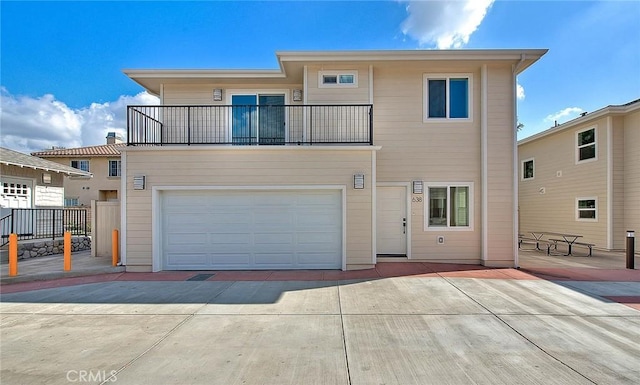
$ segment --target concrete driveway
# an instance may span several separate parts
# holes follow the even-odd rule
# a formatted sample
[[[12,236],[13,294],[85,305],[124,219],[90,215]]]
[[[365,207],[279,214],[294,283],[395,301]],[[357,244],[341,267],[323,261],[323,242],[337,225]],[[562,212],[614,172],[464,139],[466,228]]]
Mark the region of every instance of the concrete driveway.
[[[640,312],[619,299],[640,297],[640,282],[547,281],[513,269],[488,270],[484,269],[448,269],[357,280],[270,281],[259,274],[238,275],[238,280],[192,275],[187,282],[178,275],[139,275],[124,273],[97,282],[3,294],[1,300],[1,384],[68,384],[72,383],[161,384],[404,384],[640,384]]]

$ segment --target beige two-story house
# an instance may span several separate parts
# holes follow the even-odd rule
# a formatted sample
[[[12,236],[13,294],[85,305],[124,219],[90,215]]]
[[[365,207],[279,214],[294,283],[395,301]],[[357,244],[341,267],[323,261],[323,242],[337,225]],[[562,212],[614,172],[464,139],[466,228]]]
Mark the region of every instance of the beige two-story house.
[[[529,231],[550,231],[582,235],[581,241],[594,244],[598,248],[612,250],[625,248],[627,230],[640,230],[640,99],[623,105],[608,106],[519,141],[518,145],[519,167],[519,212],[520,232],[525,234]]]
[[[135,69],[123,71],[147,91],[160,97],[161,106],[128,106],[128,146],[122,150],[122,205],[123,261],[129,271],[251,269],[367,269],[382,261],[449,262],[503,266],[517,265],[517,236],[516,77],[541,57],[547,50],[528,49],[520,50],[337,51],[277,52],[278,70],[185,70]]]
[[[121,169],[120,151],[126,145],[121,138],[114,132],[109,132],[106,138],[106,144],[102,145],[73,148],[56,148],[32,153],[33,156],[42,158],[92,174],[92,178],[81,176],[73,176],[65,180],[65,190],[64,203],[65,207],[91,207],[91,200],[106,201],[119,201]]]

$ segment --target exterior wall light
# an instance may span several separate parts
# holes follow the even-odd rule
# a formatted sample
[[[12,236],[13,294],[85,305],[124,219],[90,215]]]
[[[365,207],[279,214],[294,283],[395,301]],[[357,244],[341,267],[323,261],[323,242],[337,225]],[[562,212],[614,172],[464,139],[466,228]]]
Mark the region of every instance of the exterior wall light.
[[[302,90],[298,89],[294,89],[292,92],[292,95],[293,101],[298,102],[302,101]]]
[[[415,180],[413,181],[412,182],[412,190],[413,194],[423,194],[423,181],[419,180]]]
[[[363,185],[365,184],[364,179],[364,174],[355,174],[354,177],[354,189],[364,189],[365,186]]]
[[[214,89],[213,92],[213,100],[216,101],[222,101],[222,89]]]

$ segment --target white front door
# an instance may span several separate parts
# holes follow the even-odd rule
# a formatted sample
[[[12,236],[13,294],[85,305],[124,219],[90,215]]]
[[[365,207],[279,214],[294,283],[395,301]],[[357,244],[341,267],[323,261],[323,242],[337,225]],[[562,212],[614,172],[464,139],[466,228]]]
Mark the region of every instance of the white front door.
[[[406,186],[377,186],[377,255],[399,255],[403,256],[407,254],[407,207]]]

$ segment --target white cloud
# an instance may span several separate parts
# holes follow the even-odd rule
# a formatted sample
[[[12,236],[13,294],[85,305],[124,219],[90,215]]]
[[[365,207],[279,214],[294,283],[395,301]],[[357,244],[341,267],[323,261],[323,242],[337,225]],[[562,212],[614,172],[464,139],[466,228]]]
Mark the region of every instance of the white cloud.
[[[421,46],[435,44],[438,49],[460,48],[468,43],[470,37],[476,30],[483,20],[494,0],[426,0],[420,1],[413,0],[411,1],[401,1],[409,3],[406,8],[408,15],[401,25],[403,33],[417,40]]]
[[[581,113],[585,111],[581,108],[577,107],[569,107],[557,112],[549,115],[545,118],[545,122],[556,122],[560,124],[572,119],[576,118]]]
[[[1,102],[0,121],[2,132],[0,139],[0,145],[9,148],[25,153],[37,151],[56,146],[69,148],[104,144],[107,132],[116,132],[125,137],[126,133],[126,106],[136,104],[159,104],[159,99],[145,92],[140,93],[134,96],[120,96],[115,102],[100,103],[93,103],[87,107],[79,109],[72,109],[63,102],[55,99],[54,95],[48,94],[37,98],[11,95],[7,89],[2,87],[0,91]]]
[[[524,100],[525,98],[525,93],[523,85],[517,84],[516,90],[517,100]]]

